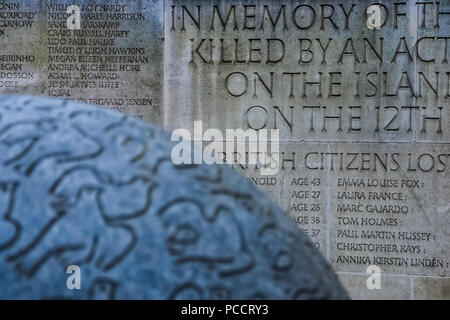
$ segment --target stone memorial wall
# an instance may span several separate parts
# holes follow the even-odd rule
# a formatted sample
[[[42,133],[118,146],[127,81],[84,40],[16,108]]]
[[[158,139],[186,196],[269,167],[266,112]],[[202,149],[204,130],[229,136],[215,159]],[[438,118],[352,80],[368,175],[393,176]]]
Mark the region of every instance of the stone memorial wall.
[[[22,92],[62,97],[111,107],[163,125],[169,129],[185,128],[193,131],[194,121],[202,121],[203,129],[278,129],[280,137],[279,172],[271,176],[261,175],[257,167],[235,163],[234,167],[273,198],[310,237],[314,244],[330,261],[353,298],[421,299],[432,298],[450,299],[450,200],[450,117],[449,113],[450,83],[449,59],[450,1],[279,1],[162,0],[110,1],[10,1],[0,1],[0,41],[2,45],[0,60],[0,93]],[[77,4],[81,11],[81,28],[69,30],[67,7]],[[377,270],[381,272],[380,283],[370,282],[370,278]]]
[[[162,11],[163,5],[162,1],[128,1],[124,0],[112,1],[41,1],[16,0],[0,2],[0,42],[2,49],[0,60],[0,93],[28,93],[57,97],[110,107],[155,122],[162,122],[162,80],[163,66]],[[80,27],[72,29],[67,24],[72,22],[76,15],[79,14]],[[73,5],[78,6],[78,11],[70,10]]]
[[[428,294],[449,298],[449,248],[450,144],[448,99],[450,95],[448,40],[450,3],[397,2],[385,1],[379,3],[379,21],[365,13],[373,1],[168,1],[165,12],[166,65],[165,84],[165,124],[172,129],[191,125],[200,118],[205,128],[279,129],[281,140],[280,172],[275,176],[263,177],[253,166],[236,165],[251,181],[267,191],[309,235],[314,243],[328,258],[339,273],[344,284],[355,298],[427,298]],[[370,265],[376,265],[382,273],[381,288],[370,290],[366,284]]]

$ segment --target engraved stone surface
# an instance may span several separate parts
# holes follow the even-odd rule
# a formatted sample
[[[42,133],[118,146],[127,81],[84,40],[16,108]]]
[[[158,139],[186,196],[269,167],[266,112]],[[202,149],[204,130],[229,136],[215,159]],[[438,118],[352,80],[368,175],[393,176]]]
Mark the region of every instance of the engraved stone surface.
[[[192,130],[195,121],[202,121],[203,129],[279,129],[281,143],[280,172],[273,176],[262,176],[251,166],[233,165],[287,212],[338,272],[353,298],[423,299],[428,296],[449,299],[450,221],[450,116],[449,112],[450,84],[449,58],[450,2],[343,0],[250,0],[118,0],[112,1],[50,0],[42,1],[6,0],[0,4],[0,93],[28,93],[53,96],[99,104],[163,125],[168,129],[184,128]],[[81,30],[67,30],[67,5],[80,5],[82,17]],[[380,289],[368,289],[368,266],[379,266],[382,276]]]
[[[354,298],[422,299],[427,296],[450,299],[448,287],[450,254],[449,220],[450,206],[450,118],[449,109],[450,85],[449,52],[450,2],[426,3],[418,1],[341,1],[325,0],[285,1],[165,0],[165,127],[193,129],[194,121],[203,121],[203,129],[280,129],[280,172],[273,176],[261,176],[257,168],[240,164],[235,165],[249,180],[274,199],[310,237],[314,245],[321,250],[344,280],[344,284]],[[378,267],[381,274],[380,288],[369,288],[366,282],[372,274],[366,272],[370,266]],[[377,4],[380,16],[367,10],[372,4]]]
[[[12,0],[2,2],[0,6],[2,18],[0,25],[0,93],[22,93],[44,95],[106,106],[158,123],[162,121],[162,90],[163,56],[162,22],[163,0],[146,0],[138,1],[116,0],[112,1],[98,0],[87,1],[77,0],[54,0],[42,1]],[[80,29],[69,29],[67,25],[74,13],[67,8],[76,5],[80,11]]]
[[[56,99],[21,96],[3,96],[0,100],[0,279],[0,299],[70,298],[113,299],[231,299],[263,298],[292,299],[339,299],[348,297],[330,266],[304,233],[297,228],[276,205],[238,174],[226,166],[174,165],[170,157],[173,144],[168,133],[148,123],[102,108]],[[81,268],[82,290],[68,290],[66,286],[66,268],[74,264]]]

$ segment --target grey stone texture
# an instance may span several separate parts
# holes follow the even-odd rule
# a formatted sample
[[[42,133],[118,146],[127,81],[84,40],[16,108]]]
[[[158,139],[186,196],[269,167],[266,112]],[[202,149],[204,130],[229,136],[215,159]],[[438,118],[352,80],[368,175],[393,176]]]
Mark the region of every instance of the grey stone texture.
[[[427,5],[424,15],[423,6],[413,1],[398,2],[379,1],[383,26],[378,29],[368,29],[365,10],[376,1],[202,1],[166,0],[165,8],[165,128],[192,128],[194,121],[203,120],[203,128],[280,129],[281,170],[274,176],[262,176],[252,166],[234,165],[253,183],[274,199],[309,236],[332,264],[353,298],[422,299],[427,296],[448,299],[449,255],[450,138],[448,104],[448,35],[450,15],[437,13],[450,11],[449,3]],[[367,267],[377,265],[382,273],[380,289],[369,289]]]
[[[38,1],[10,0],[18,6],[5,7],[6,14],[27,13],[0,24],[0,93],[24,93],[55,96],[106,106],[171,129],[184,128],[192,130],[194,121],[202,121],[203,129],[280,129],[281,170],[274,176],[263,176],[251,166],[233,166],[274,200],[310,238],[336,270],[353,298],[423,299],[428,296],[449,299],[448,282],[449,278],[450,118],[448,103],[450,95],[449,58],[450,2],[444,1],[431,3],[409,0],[402,2],[389,1],[281,0],[262,1],[194,0]],[[80,33],[67,33],[65,9],[68,4],[81,5],[84,24]],[[379,265],[382,277],[380,289],[368,289],[366,282],[369,265]],[[377,17],[367,18],[366,7],[378,3],[382,25],[377,29],[368,27]],[[19,54],[25,55],[26,61],[18,63],[25,77],[9,76],[7,72],[16,72],[8,59]],[[90,87],[84,89],[82,80],[89,80]],[[96,81],[85,77],[102,77]]]
[[[3,21],[0,27],[1,62],[0,67],[0,92],[6,94],[20,93],[35,94],[62,98],[110,107],[142,119],[150,120],[158,123],[162,121],[163,65],[163,0],[142,0],[138,1],[116,0],[109,1],[99,0],[51,0],[37,1],[15,0],[6,2],[2,7]],[[66,25],[72,14],[65,11],[72,5],[80,6],[81,25],[79,30],[69,30]]]
[[[0,267],[0,299],[88,298],[93,299],[244,299],[256,298],[277,299],[341,299],[349,297],[330,266],[304,233],[291,222],[283,211],[241,176],[227,166],[189,165],[173,165],[170,155],[173,145],[168,134],[161,128],[110,110],[64,100],[26,96],[2,96],[0,100]],[[69,275],[65,272],[71,264],[81,267],[81,290],[69,290],[66,285]]]

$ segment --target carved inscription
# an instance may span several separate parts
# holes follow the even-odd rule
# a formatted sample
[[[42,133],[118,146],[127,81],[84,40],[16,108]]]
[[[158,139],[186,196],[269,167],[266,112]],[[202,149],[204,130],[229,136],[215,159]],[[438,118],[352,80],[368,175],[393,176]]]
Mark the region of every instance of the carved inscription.
[[[0,55],[0,90],[5,93],[33,93],[105,106],[156,122],[161,122],[160,104],[162,93],[162,67],[161,63],[162,59],[162,16],[154,14],[162,7],[162,1],[152,1],[151,6],[145,1],[132,2],[122,1],[113,4],[103,1],[87,4],[82,1],[48,1],[42,4],[10,0],[1,3],[0,41],[2,41],[2,51]],[[75,28],[69,27],[73,19],[78,19],[79,27]],[[80,14],[76,18],[74,9]]]
[[[309,235],[314,245],[324,253],[344,278],[348,272],[364,275],[368,266],[377,265],[386,274],[407,276],[408,285],[394,277],[389,278],[389,285],[402,287],[413,297],[411,285],[425,275],[439,279],[449,277],[448,217],[450,146],[448,100],[450,96],[449,44],[448,23],[450,8],[447,3],[410,1],[379,3],[368,1],[304,1],[300,3],[256,1],[250,3],[218,1],[211,2],[174,0],[166,2],[167,75],[166,125],[172,128],[189,126],[185,111],[179,116],[181,102],[190,119],[203,120],[203,126],[214,128],[279,129],[281,138],[279,166],[282,170],[276,175],[267,177],[258,174],[258,166],[248,166],[236,163],[234,167],[247,175],[248,180],[265,191],[288,212],[293,221]],[[359,287],[349,284],[355,297],[367,297],[365,283]],[[379,22],[370,19],[371,5],[379,9]],[[391,298],[399,297],[401,293],[392,291]],[[249,157],[248,151],[236,157]]]

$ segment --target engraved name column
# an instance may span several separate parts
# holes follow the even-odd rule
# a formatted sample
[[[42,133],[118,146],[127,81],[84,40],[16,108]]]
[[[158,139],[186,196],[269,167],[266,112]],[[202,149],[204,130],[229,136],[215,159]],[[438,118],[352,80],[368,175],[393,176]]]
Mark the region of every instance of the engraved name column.
[[[36,94],[81,101],[113,108],[126,113],[158,123],[162,123],[163,51],[163,0],[117,1],[106,1],[56,0],[42,1],[8,0],[0,2],[0,93]]]
[[[0,93],[19,93],[25,90],[38,94],[40,93],[40,64],[42,60],[42,56],[37,45],[40,41],[39,26],[40,25],[39,16],[40,8],[37,2],[30,4],[26,1],[2,1],[0,4],[0,43],[1,47],[0,58]]]
[[[107,106],[130,113],[139,118],[145,118],[154,120],[159,118],[159,98],[151,96],[148,84],[155,66],[149,64],[152,59],[151,42],[161,41],[161,37],[153,38],[148,19],[152,18],[152,9],[146,1],[129,3],[125,1],[115,4],[106,4],[106,2],[97,2],[100,4],[83,4],[50,2],[46,4],[47,14],[47,38],[48,62],[47,95],[82,101],[88,103]],[[77,20],[81,21],[77,28]]]

